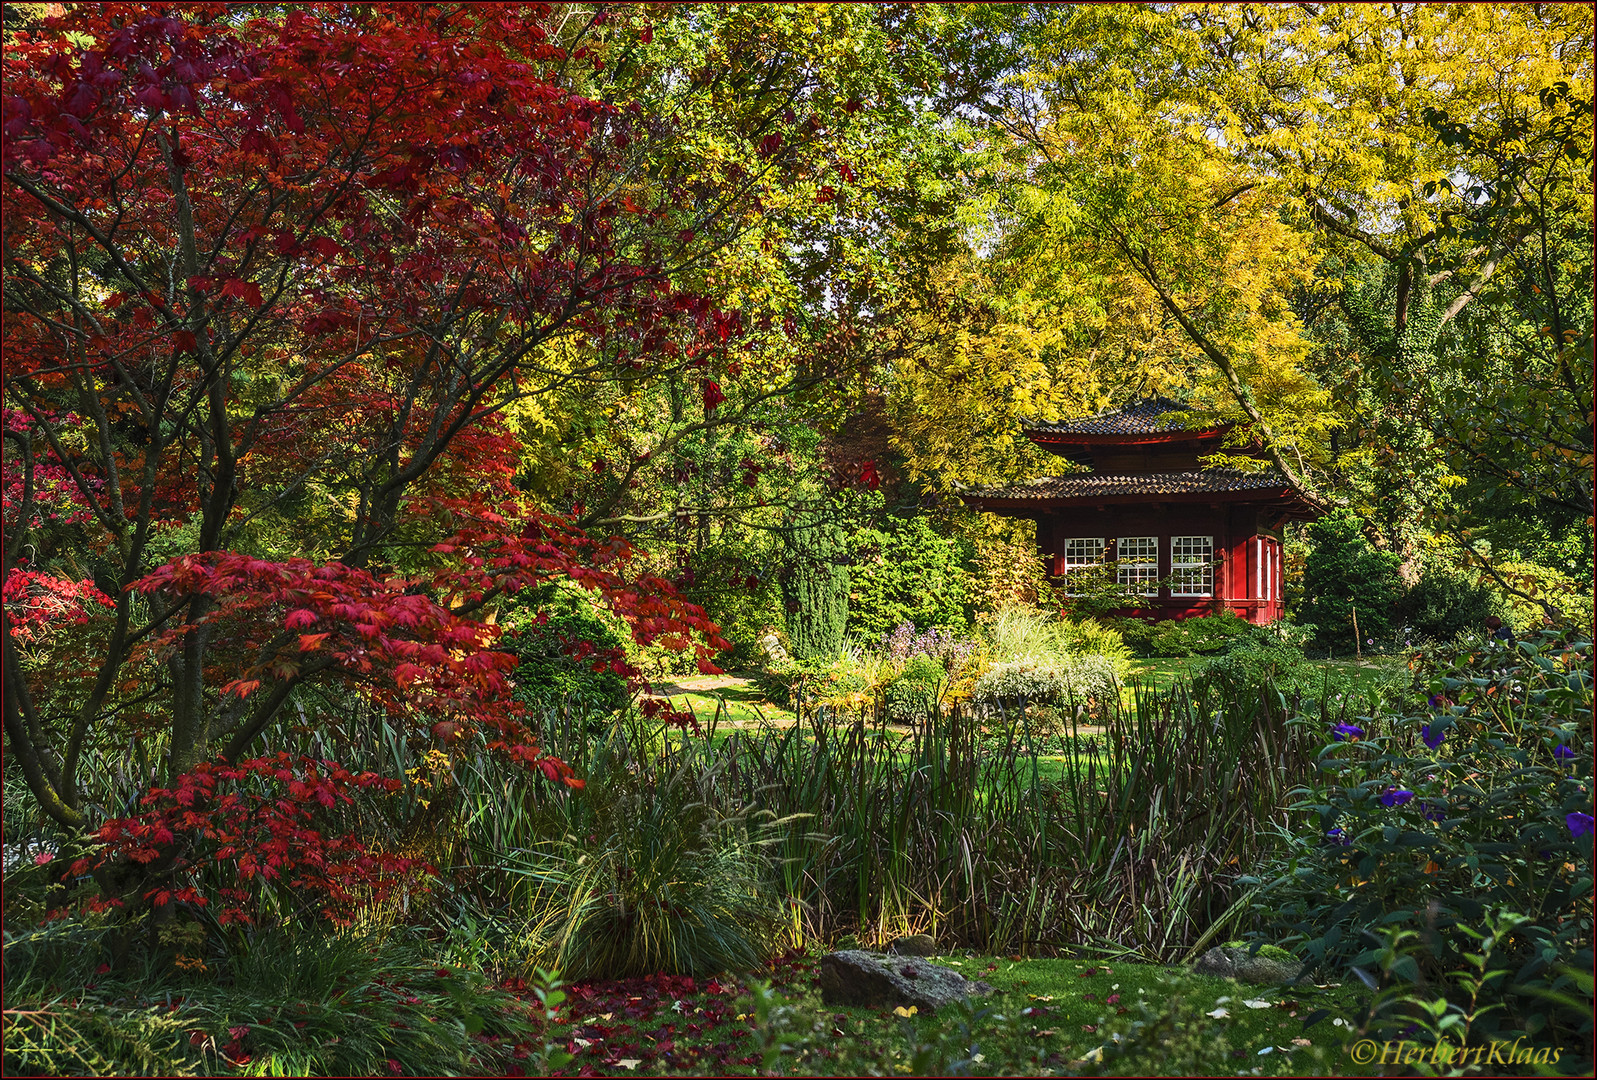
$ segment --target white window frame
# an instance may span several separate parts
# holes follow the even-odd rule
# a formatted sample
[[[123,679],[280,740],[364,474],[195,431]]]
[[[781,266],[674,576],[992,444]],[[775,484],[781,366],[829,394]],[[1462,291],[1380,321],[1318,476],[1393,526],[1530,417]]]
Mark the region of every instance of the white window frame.
[[[1136,589],[1140,584],[1139,594],[1145,597],[1158,597],[1160,537],[1156,536],[1120,537],[1116,542],[1117,580],[1121,586]]]
[[[1101,565],[1106,549],[1105,537],[1074,537],[1066,539],[1061,557],[1062,574],[1065,585],[1065,595],[1072,596],[1082,595],[1070,590],[1070,576],[1073,571]]]
[[[1212,597],[1214,593],[1214,536],[1171,536],[1171,597]]]

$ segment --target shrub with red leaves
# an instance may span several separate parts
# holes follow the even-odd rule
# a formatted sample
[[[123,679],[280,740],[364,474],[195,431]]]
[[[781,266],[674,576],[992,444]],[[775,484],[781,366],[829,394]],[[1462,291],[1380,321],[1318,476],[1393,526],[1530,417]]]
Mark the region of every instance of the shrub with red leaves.
[[[354,837],[323,832],[339,807],[353,804],[356,791],[394,792],[400,783],[368,772],[353,773],[335,763],[282,754],[229,764],[221,760],[201,764],[178,778],[171,788],[154,788],[142,798],[140,814],[108,821],[94,835],[102,846],[95,855],[79,859],[70,867],[73,877],[93,871],[102,891],[86,905],[90,910],[155,908],[178,902],[204,908],[218,901],[218,924],[257,924],[273,899],[280,914],[315,916],[345,926],[365,906],[382,902],[397,888],[423,889],[422,876],[432,870],[423,861],[375,852]]]

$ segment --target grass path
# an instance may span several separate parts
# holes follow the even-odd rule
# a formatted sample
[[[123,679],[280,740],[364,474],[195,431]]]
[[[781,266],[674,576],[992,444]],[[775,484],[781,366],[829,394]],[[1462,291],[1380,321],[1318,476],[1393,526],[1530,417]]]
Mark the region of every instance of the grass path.
[[[746,676],[723,674],[724,675],[687,677],[655,684],[655,693],[668,699],[676,706],[690,708],[704,723],[719,714],[719,722],[737,728],[756,726],[763,722],[779,727],[791,726],[798,719],[791,711],[768,701],[754,680]]]

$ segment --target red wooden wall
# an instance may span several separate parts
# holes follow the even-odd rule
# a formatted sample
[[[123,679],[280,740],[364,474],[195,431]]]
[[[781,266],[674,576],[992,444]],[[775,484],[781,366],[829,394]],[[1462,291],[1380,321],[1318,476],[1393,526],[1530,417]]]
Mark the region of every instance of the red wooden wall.
[[[1140,606],[1117,614],[1164,619],[1195,617],[1226,607],[1257,625],[1272,622],[1285,613],[1281,595],[1281,556],[1279,536],[1258,529],[1259,506],[1247,504],[1160,503],[1088,508],[1042,516],[1037,523],[1039,548],[1051,558],[1051,569],[1056,578],[1064,573],[1063,551],[1069,538],[1101,537],[1110,542],[1122,536],[1159,536],[1159,578],[1171,575],[1171,536],[1212,535],[1218,564],[1214,569],[1213,597],[1171,596],[1167,587]]]

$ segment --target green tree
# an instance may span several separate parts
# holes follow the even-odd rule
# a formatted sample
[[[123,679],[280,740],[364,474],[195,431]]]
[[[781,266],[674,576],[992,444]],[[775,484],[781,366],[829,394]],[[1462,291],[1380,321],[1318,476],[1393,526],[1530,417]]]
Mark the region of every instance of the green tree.
[[[850,583],[849,628],[856,636],[872,639],[890,631],[906,621],[923,630],[939,626],[962,631],[968,624],[967,607],[970,601],[969,575],[957,540],[937,535],[924,515],[892,518],[885,529],[861,530],[854,538],[854,559]]]
[[[1057,264],[1075,271],[1096,251],[1141,281],[1185,341],[1196,391],[1228,409],[1311,501],[1352,505],[1377,543],[1399,553],[1406,576],[1415,576],[1426,529],[1509,528],[1514,515],[1495,516],[1518,500],[1546,520],[1565,502],[1590,515],[1590,483],[1575,477],[1591,444],[1588,352],[1570,350],[1588,300],[1591,190],[1589,112],[1567,89],[1591,83],[1592,11],[1578,5],[1232,5],[1007,8],[1016,63],[989,103],[1002,134],[990,143],[999,184],[1019,174],[1047,197]],[[1529,389],[1499,396],[1497,378],[1524,370]],[[1029,195],[1007,201],[1032,232],[1040,217],[1021,217]],[[1458,486],[1498,499],[1448,499]]]

